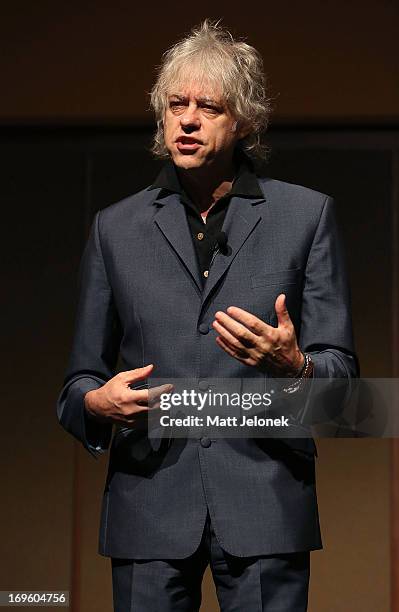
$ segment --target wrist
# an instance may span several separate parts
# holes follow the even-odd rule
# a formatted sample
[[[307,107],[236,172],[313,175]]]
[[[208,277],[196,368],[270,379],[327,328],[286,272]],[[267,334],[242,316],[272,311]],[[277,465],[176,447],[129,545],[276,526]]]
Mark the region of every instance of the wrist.
[[[310,354],[306,353],[304,356],[304,363],[300,371],[297,375],[295,381],[285,388],[282,388],[284,392],[289,394],[297,392],[303,389],[306,384],[305,381],[308,379],[313,378],[313,371],[314,367],[312,359]]]
[[[96,414],[95,407],[97,403],[96,400],[98,389],[94,389],[92,390],[87,392],[84,397],[84,404],[86,412],[86,414],[90,417],[94,419],[96,418]]]
[[[294,360],[291,363],[290,367],[285,369],[281,376],[287,378],[299,378],[302,374],[306,364],[305,355],[299,350],[298,350]]]
[[[295,368],[295,373],[293,377],[297,378],[301,377],[305,369],[306,365],[306,360],[305,356],[303,352],[299,350],[299,353]]]

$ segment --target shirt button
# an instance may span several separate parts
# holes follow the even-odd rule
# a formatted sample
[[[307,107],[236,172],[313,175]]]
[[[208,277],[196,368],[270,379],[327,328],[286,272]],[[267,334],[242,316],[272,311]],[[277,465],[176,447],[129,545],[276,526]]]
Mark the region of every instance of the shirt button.
[[[201,323],[199,326],[199,330],[201,334],[207,334],[209,331],[209,326],[206,324],[205,323]]]
[[[211,446],[211,442],[212,443],[210,439],[206,437],[204,437],[200,439],[200,443],[203,448],[207,448]]]
[[[208,278],[209,272],[210,271],[206,270],[203,272],[203,276],[206,278]]]
[[[200,231],[197,235],[197,239],[201,241],[202,239],[203,241],[204,236],[205,235],[201,232]]]

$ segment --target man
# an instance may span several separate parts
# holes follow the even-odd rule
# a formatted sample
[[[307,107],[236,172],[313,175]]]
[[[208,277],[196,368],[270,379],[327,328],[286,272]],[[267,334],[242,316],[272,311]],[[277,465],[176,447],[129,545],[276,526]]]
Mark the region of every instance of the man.
[[[271,377],[295,379],[300,386],[306,377],[348,379],[357,373],[351,328],[347,283],[331,197],[309,189],[256,176],[249,157],[261,154],[260,134],[266,126],[270,109],[265,90],[261,59],[253,47],[237,40],[217,25],[207,22],[166,52],[151,97],[157,120],[154,153],[170,158],[152,186],[96,214],[81,263],[80,295],[72,354],[58,405],[59,422],[95,456],[110,445],[113,424],[119,425],[112,441],[100,528],[100,553],[112,559],[115,611],[191,611],[200,609],[203,570],[210,564],[223,612],[272,610],[299,612],[307,608],[310,550],[321,548],[315,488],[313,439],[299,436],[280,439],[196,437],[152,440],[142,419],[149,411],[149,392],[145,384],[151,375],[165,379],[195,379],[203,391],[217,378],[265,381]],[[123,367],[115,374],[118,354]]]

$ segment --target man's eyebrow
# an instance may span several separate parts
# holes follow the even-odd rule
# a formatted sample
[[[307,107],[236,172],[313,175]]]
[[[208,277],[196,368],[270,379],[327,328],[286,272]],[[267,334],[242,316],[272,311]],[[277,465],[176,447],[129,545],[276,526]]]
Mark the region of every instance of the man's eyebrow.
[[[222,106],[222,102],[213,98],[209,97],[198,97],[200,98],[196,98],[197,102],[209,104],[213,104],[217,106]]]
[[[202,97],[195,98],[197,102],[204,104],[213,104],[217,106],[223,106],[222,102],[211,97],[204,96],[200,96]],[[189,98],[187,96],[180,94],[170,94],[169,97],[171,99],[176,99],[180,101],[185,101]]]

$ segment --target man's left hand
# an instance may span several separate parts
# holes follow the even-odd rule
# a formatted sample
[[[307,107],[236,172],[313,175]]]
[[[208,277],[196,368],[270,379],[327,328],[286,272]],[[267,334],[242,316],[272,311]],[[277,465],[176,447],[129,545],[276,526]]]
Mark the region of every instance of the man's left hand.
[[[217,311],[213,327],[219,335],[216,339],[217,344],[230,355],[239,361],[250,366],[254,366],[262,372],[270,372],[276,377],[295,377],[303,365],[304,357],[298,346],[294,327],[286,307],[286,298],[284,294],[280,294],[277,298],[275,304],[275,309],[278,321],[278,328],[271,326],[252,314],[240,308],[232,306],[228,308],[227,312]]]

